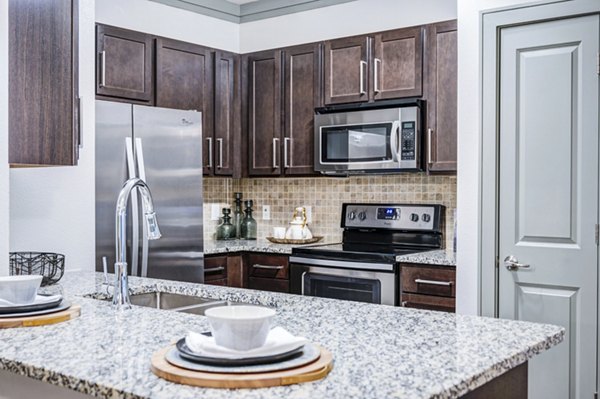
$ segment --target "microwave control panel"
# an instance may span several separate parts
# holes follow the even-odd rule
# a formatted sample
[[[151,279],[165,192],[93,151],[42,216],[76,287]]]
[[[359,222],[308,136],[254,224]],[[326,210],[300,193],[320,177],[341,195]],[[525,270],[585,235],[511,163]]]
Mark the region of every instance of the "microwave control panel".
[[[416,144],[416,123],[413,121],[401,122],[401,160],[415,160]]]

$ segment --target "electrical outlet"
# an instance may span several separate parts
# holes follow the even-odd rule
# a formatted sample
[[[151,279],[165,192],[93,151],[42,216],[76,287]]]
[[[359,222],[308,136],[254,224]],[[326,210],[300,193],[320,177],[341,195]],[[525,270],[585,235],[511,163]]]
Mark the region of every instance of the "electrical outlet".
[[[270,214],[270,206],[268,205],[263,205],[262,210],[262,219],[265,220],[269,220],[271,219]]]
[[[307,223],[312,223],[312,207],[310,206],[304,206],[306,213]]]
[[[219,204],[211,204],[211,220],[215,221],[220,219],[220,215],[221,213]]]

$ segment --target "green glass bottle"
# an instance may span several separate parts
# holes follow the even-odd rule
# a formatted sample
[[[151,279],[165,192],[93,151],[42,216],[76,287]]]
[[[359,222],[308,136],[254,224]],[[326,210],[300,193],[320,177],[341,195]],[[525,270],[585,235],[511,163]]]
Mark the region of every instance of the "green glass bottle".
[[[234,193],[235,197],[235,206],[232,218],[232,224],[234,225],[236,234],[236,238],[239,239],[242,237],[241,230],[241,223],[244,216],[242,210],[242,193]]]
[[[256,221],[252,216],[252,212],[253,200],[247,200],[244,202],[246,207],[245,211],[245,216],[241,223],[241,238],[248,240],[257,240],[257,225]]]
[[[216,240],[228,240],[236,238],[235,227],[231,222],[231,218],[230,216],[231,210],[228,208],[223,208],[222,210],[223,214],[222,219],[222,223],[217,227],[216,236]]]

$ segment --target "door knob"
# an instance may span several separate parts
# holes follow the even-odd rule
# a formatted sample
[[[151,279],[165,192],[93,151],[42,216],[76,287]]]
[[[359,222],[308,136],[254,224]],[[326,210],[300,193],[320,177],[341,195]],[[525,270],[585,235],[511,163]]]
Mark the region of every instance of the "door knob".
[[[505,267],[510,271],[515,271],[519,269],[526,269],[530,268],[530,264],[526,264],[518,263],[518,262],[517,258],[512,255],[508,255],[504,260]]]

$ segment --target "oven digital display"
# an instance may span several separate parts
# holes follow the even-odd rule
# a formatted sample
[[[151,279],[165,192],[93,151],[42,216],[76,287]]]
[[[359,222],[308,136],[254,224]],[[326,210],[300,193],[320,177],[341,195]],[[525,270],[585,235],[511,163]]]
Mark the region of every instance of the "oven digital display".
[[[400,209],[398,208],[378,208],[377,211],[377,219],[380,220],[395,220],[399,219],[400,215]]]

